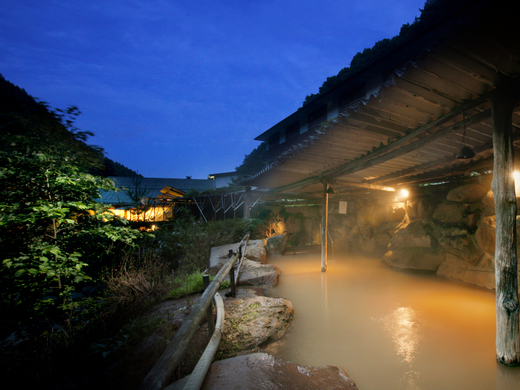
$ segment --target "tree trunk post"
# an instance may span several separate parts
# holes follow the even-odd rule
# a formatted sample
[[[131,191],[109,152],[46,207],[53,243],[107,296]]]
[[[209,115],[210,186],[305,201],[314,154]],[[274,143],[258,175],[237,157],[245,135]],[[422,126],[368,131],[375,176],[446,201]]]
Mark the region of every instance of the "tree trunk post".
[[[246,186],[245,191],[244,210],[244,219],[250,219],[251,199],[251,188],[250,186]]]
[[[328,205],[329,185],[327,181],[323,181],[323,205],[322,212],[321,235],[321,272],[325,272],[327,268],[327,245],[328,223]]]
[[[512,138],[512,114],[514,107],[514,100],[502,91],[498,90],[490,99],[492,106],[494,165],[492,187],[494,196],[496,220],[495,274],[496,284],[496,343],[497,359],[500,363],[510,366],[520,364],[519,311],[516,236],[516,217],[517,209],[513,174],[514,168],[514,156]]]

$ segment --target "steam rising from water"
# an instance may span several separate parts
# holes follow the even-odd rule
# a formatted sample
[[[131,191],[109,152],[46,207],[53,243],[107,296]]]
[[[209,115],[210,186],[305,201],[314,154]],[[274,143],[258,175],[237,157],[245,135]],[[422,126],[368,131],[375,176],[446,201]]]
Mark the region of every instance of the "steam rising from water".
[[[321,273],[319,255],[273,257],[268,260],[282,270],[279,286],[265,292],[270,296],[286,298],[293,303],[295,310],[294,320],[283,339],[268,347],[267,351],[278,358],[304,365],[335,365],[343,368],[362,390],[476,389],[520,390],[520,368],[504,368],[495,361],[495,297],[493,292],[441,279],[431,274],[399,272],[383,265],[379,260],[359,257],[344,257],[330,258],[327,273]]]

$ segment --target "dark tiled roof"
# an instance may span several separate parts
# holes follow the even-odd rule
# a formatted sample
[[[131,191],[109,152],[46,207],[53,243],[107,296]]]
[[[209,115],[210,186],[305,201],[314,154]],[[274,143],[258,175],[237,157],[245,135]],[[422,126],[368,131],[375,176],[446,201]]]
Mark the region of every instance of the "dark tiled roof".
[[[138,185],[139,190],[143,192],[143,197],[157,198],[164,187],[169,186],[184,192],[189,192],[190,190],[203,191],[215,188],[215,181],[204,179],[185,179],[163,178],[142,178]],[[106,204],[119,205],[131,205],[134,203],[128,195],[126,191],[123,190],[118,192],[110,191],[101,191],[101,197],[98,201]],[[132,177],[110,177],[115,183],[116,187],[120,188],[135,189],[136,185],[136,180]]]

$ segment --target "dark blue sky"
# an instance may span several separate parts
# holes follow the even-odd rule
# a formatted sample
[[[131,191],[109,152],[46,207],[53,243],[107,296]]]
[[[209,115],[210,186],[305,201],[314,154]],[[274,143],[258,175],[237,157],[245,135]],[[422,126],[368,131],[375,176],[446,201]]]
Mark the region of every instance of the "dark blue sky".
[[[355,54],[382,39],[396,36],[404,23],[412,23],[424,5],[424,0],[388,0],[298,1],[214,0],[184,1],[168,0],[3,0],[0,12],[0,72],[5,78],[52,107],[61,108],[76,104],[83,113],[78,119],[77,127],[96,133],[89,143],[104,147],[107,156],[148,177],[207,178],[207,174],[233,171],[258,144],[254,138],[299,108],[306,95],[317,92],[324,80],[348,65]]]

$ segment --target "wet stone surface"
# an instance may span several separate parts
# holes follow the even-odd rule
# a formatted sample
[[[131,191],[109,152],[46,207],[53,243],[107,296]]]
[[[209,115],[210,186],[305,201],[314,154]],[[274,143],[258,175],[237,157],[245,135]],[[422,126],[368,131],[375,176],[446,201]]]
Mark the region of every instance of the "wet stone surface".
[[[343,369],[333,366],[312,367],[299,365],[295,363],[282,361],[266,353],[255,353],[213,363],[203,384],[202,389],[250,390],[281,389],[287,390],[306,389],[357,389],[355,382],[351,380]],[[187,378],[184,379],[166,388],[170,390],[182,389]]]
[[[284,335],[293,317],[294,311],[292,303],[282,298],[274,298],[260,296],[249,298],[228,298],[224,301],[226,316],[220,345],[217,354],[217,358],[221,359],[245,353],[249,353],[260,350],[258,349],[271,341],[277,340]]]

